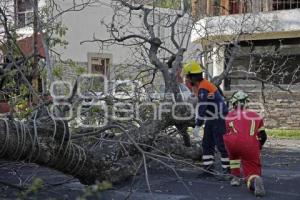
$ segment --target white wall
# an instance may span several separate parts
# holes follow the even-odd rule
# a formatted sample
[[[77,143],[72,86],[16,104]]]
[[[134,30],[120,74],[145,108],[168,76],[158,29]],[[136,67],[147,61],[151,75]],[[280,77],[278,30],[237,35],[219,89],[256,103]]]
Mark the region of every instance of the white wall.
[[[69,44],[65,47],[55,47],[54,50],[60,54],[63,60],[71,59],[78,62],[84,63],[88,61],[88,53],[103,53],[112,54],[113,65],[124,64],[133,64],[136,58],[132,55],[133,47],[126,47],[118,45],[115,45],[101,49],[99,44],[95,42],[93,43],[88,43],[80,44],[80,42],[87,40],[91,40],[95,38],[105,39],[110,38],[105,26],[101,25],[101,20],[103,20],[107,23],[111,21],[114,12],[111,6],[111,0],[106,0],[92,1],[93,3],[89,6],[79,11],[72,11],[73,3],[80,4],[83,2],[88,2],[88,0],[58,0],[60,1],[55,1],[58,5],[59,10],[62,11],[69,9],[71,10],[59,16],[57,20],[62,22],[68,29],[64,38]],[[131,29],[126,30],[126,34],[131,33],[139,34],[145,36],[144,29],[141,29],[143,22],[142,15],[141,13],[133,12],[131,16],[131,20],[134,25]],[[155,34],[159,33],[163,41],[163,46],[173,49],[175,47],[171,44],[170,37],[170,29],[163,28],[162,26],[155,26]],[[185,18],[179,22],[176,30],[180,32],[176,39],[181,38],[187,29],[192,29],[191,21],[189,18]],[[157,9],[155,12],[155,23],[162,23],[162,20],[159,14],[163,15],[163,14],[175,16],[179,11],[175,11],[166,9]],[[21,37],[26,37],[31,36],[33,32],[31,27],[27,27],[17,30]],[[40,0],[39,5],[40,9],[47,4],[47,0]],[[186,54],[186,58],[192,58],[189,56],[198,50],[194,49]],[[190,38],[186,37],[184,48],[186,42],[189,43]],[[129,15],[128,10],[124,10],[124,14]],[[75,8],[80,10],[80,7]]]
[[[223,16],[210,17],[206,17],[198,21],[195,25],[195,27],[192,32],[191,40],[196,41],[203,38],[215,36],[227,36],[239,34],[242,32],[248,34],[257,34],[264,33],[281,32],[296,31],[300,31],[300,9],[293,9],[289,10],[285,10],[264,12],[256,13],[238,14]]]
[[[96,38],[105,39],[109,38],[106,28],[100,22],[102,19],[106,22],[110,22],[112,18],[114,12],[110,5],[111,1],[107,0],[102,0],[78,12],[67,12],[62,15],[61,19],[63,24],[68,27],[68,30],[65,39],[69,43],[66,49],[62,48],[57,48],[57,51],[62,54],[62,59],[71,59],[75,61],[83,62],[87,62],[87,55],[89,52],[98,53],[109,53],[113,54],[113,64],[117,64],[132,63],[133,59],[134,59],[132,55],[133,47],[127,47],[115,45],[101,49],[98,43],[88,43],[80,44],[80,42],[87,40],[91,40],[95,37]],[[145,35],[142,31],[141,27],[142,23],[142,19],[140,13],[132,12],[132,23],[136,26],[126,31],[130,34],[129,32]],[[66,0],[60,2],[60,6],[64,9],[70,8],[73,4],[73,0]],[[171,31],[167,30],[162,30],[162,26],[159,33],[164,35],[165,37],[169,37]],[[180,28],[187,26],[187,23],[181,23]],[[164,45],[168,46],[170,42],[164,41]],[[126,10],[123,11],[125,12],[129,12]],[[127,17],[129,14],[127,13]]]
[[[62,22],[68,29],[68,30],[64,39],[68,42],[67,48],[57,48],[57,50],[61,55],[63,59],[71,59],[75,61],[83,62],[87,62],[87,56],[88,52],[101,53],[114,53],[114,60],[119,62],[125,58],[128,54],[128,49],[124,48],[116,47],[107,48],[103,49],[103,51],[99,49],[99,45],[96,43],[90,43],[80,44],[81,41],[94,39],[92,37],[104,39],[109,36],[107,33],[105,28],[100,24],[100,20],[105,17],[107,19],[112,17],[111,12],[112,14],[113,10],[107,6],[98,4],[94,7],[88,7],[81,11],[75,12],[66,12],[61,18]],[[60,5],[64,10],[73,6],[72,0],[68,0],[66,1],[61,1]]]
[[[213,77],[218,76],[224,71],[225,67],[225,47],[223,46],[221,47],[213,47],[212,55],[213,65],[212,74],[211,74]],[[224,85],[223,82],[220,87],[223,89]]]
[[[258,13],[238,14],[223,16],[206,17],[200,20],[196,23],[191,36],[191,41],[197,43],[204,42],[205,45],[210,44],[212,56],[211,65],[209,71],[212,72],[212,76],[219,75],[224,69],[224,48],[219,45],[236,39],[239,40],[247,40],[247,36],[256,35],[261,40],[265,39],[288,38],[299,37],[300,31],[300,9],[293,9],[291,10],[286,10],[263,12]],[[219,52],[215,52],[217,48]],[[244,36],[239,34],[244,33]],[[288,34],[292,32],[292,35]]]

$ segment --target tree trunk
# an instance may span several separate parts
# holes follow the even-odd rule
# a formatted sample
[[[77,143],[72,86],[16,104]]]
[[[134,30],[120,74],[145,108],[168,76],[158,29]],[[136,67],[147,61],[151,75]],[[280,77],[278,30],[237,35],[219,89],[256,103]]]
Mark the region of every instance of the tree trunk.
[[[28,162],[32,162],[55,169],[74,176],[78,178],[83,182],[88,182],[92,175],[88,167],[91,162],[91,158],[82,147],[78,146],[70,141],[68,135],[66,125],[61,121],[53,121],[48,119],[41,121],[36,120],[36,124],[32,121],[25,123],[4,119],[0,120],[0,157],[9,160],[22,160]]]
[[[79,179],[82,183],[91,184],[98,180],[107,180],[113,182],[119,182],[135,174],[137,166],[135,163],[140,163],[142,155],[133,143],[151,145],[154,139],[156,134],[165,129],[169,126],[171,121],[167,119],[158,121],[152,121],[141,127],[130,130],[128,132],[129,137],[122,135],[121,141],[127,142],[126,148],[130,155],[118,157],[117,162],[106,158],[117,152],[121,149],[121,145],[116,148],[108,142],[104,146],[91,150],[86,146],[80,145],[71,139],[67,126],[63,121],[55,121],[48,117],[37,119],[35,123],[34,120],[28,121],[26,123],[5,119],[0,119],[0,158],[11,160],[20,160],[28,162],[33,162],[62,172],[73,176]],[[137,162],[131,164],[132,160]],[[141,147],[146,151],[148,149]]]

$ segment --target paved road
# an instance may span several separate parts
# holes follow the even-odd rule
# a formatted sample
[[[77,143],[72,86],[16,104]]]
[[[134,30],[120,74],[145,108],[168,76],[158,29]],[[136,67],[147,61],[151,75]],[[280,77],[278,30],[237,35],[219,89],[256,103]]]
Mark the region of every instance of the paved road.
[[[197,178],[198,171],[181,170],[180,174],[189,189],[187,190],[183,185],[170,171],[150,170],[150,181],[152,190],[154,194],[152,199],[193,199],[193,195],[197,199],[205,200],[206,199],[211,199],[246,200],[255,199],[251,193],[247,191],[245,185],[238,187],[231,187],[228,182],[219,181],[214,178],[201,179]],[[264,162],[263,165],[263,173],[267,195],[267,196],[262,199],[269,200],[300,200],[300,151],[294,150],[287,150],[265,149],[263,153]],[[148,189],[144,180],[141,176],[135,188],[135,193],[132,194],[132,199],[151,199],[151,195],[144,192]],[[119,198],[121,199],[128,194],[129,186],[123,186],[105,199]]]
[[[231,187],[228,182],[219,181],[214,178],[201,179],[197,178],[198,171],[182,168],[178,169],[179,174],[185,184],[184,184],[176,177],[172,171],[153,165],[149,170],[152,194],[147,192],[147,185],[143,173],[136,178],[132,193],[128,192],[130,191],[131,180],[121,185],[116,185],[113,190],[106,191],[101,195],[102,199],[124,199],[130,194],[129,199],[145,200],[148,199],[163,200],[167,199],[178,200],[199,199],[203,200],[207,199],[246,200],[255,199],[252,194],[247,191],[245,185],[238,187]],[[267,194],[263,199],[268,200],[300,200],[300,153],[299,149],[284,149],[266,148],[263,152],[263,173]],[[18,185],[21,179],[22,183],[33,175],[42,178],[46,183],[47,187],[45,187],[39,192],[38,199],[56,198],[57,199],[74,199],[83,192],[84,186],[75,179],[49,169],[30,164],[25,165],[18,163],[11,163],[3,161],[0,164],[0,181]],[[14,188],[0,184],[0,199],[15,199],[18,190]],[[51,184],[56,184],[56,186],[51,186]]]

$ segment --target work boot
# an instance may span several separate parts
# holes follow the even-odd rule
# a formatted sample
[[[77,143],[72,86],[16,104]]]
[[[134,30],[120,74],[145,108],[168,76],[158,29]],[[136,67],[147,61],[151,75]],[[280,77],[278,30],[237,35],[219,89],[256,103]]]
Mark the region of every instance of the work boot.
[[[233,177],[231,180],[230,185],[233,186],[239,186],[240,184],[240,178],[238,177]]]
[[[264,188],[264,186],[263,181],[261,177],[256,177],[254,180],[254,192],[255,196],[265,196],[266,192]]]

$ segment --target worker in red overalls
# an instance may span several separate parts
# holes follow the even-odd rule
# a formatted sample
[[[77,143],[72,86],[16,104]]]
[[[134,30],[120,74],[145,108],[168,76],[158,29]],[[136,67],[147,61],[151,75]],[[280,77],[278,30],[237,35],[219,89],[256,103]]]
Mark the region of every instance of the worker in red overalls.
[[[231,181],[231,186],[236,186],[240,185],[240,167],[242,167],[244,178],[250,191],[253,191],[256,196],[265,196],[265,191],[262,178],[261,177],[261,166],[260,155],[261,149],[265,142],[267,138],[266,132],[265,131],[262,117],[257,113],[246,108],[246,104],[248,101],[248,95],[242,91],[237,91],[232,95],[231,101],[233,105],[233,109],[226,117],[226,133],[224,136],[224,142],[229,156],[231,173],[234,177]]]

